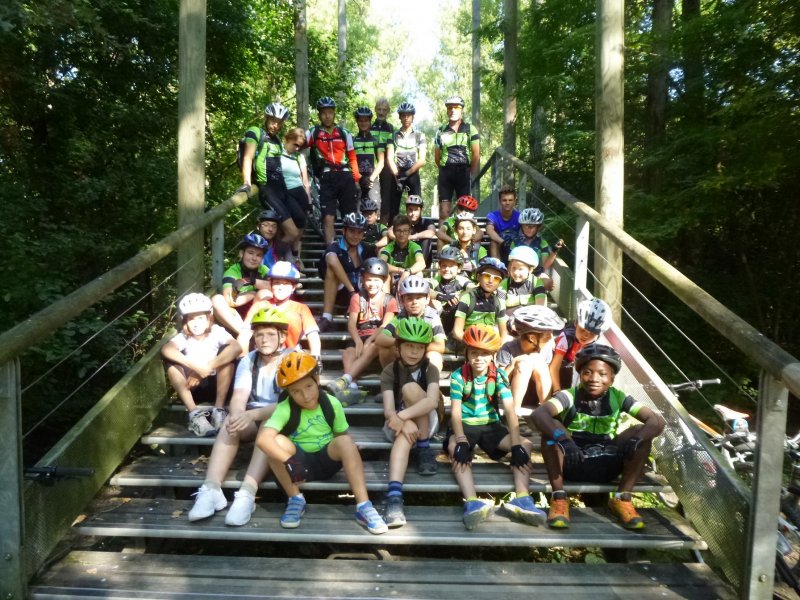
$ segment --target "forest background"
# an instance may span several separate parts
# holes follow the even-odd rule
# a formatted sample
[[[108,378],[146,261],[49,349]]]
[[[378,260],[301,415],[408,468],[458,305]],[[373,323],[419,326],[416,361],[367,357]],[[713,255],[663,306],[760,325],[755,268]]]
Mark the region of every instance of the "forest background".
[[[627,3],[625,73],[625,229],[793,355],[800,355],[800,246],[797,239],[800,211],[800,5],[790,0],[653,0]],[[0,331],[5,330],[128,258],[173,230],[177,221],[177,94],[178,2],[174,0],[10,0],[0,5],[0,203],[3,226],[0,242]],[[445,116],[441,100],[453,92],[471,98],[471,1],[453,0],[432,3],[437,21],[402,28],[388,9],[363,0],[348,0],[348,61],[337,64],[336,1],[318,0],[308,2],[310,98],[328,95],[343,99],[339,115],[352,128],[351,110],[386,95],[394,108],[404,99],[419,105],[418,124],[430,138]],[[595,4],[586,0],[519,0],[517,155],[590,205],[594,194],[594,68]],[[277,99],[295,110],[293,3],[287,0],[208,0],[206,157],[207,203],[213,207],[236,189],[235,146],[245,127],[260,121],[264,104]],[[173,301],[166,267],[158,267],[61,329],[52,340],[23,356],[23,382],[63,361],[38,388],[25,399],[27,428],[52,404],[52,386],[68,391],[79,413],[150,347],[172,315],[138,333],[154,314]],[[682,335],[681,330],[745,389],[753,387],[758,371],[655,282],[627,261],[623,327],[669,381],[678,373],[637,324],[691,377],[718,376]],[[481,0],[481,132],[485,158],[503,139],[503,1]],[[564,237],[569,247],[573,234],[556,205],[547,205],[550,238]],[[427,202],[434,187],[435,169],[431,158],[423,174]],[[635,286],[677,325],[673,327],[630,286]],[[430,45],[430,27],[438,31],[438,44]],[[79,346],[92,333],[94,344]]]

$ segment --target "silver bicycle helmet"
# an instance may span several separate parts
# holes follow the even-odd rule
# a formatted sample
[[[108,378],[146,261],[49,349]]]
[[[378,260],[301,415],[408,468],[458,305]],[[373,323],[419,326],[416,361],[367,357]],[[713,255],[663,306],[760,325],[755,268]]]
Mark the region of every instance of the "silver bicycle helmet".
[[[444,103],[447,106],[454,105],[458,105],[463,108],[465,104],[463,98],[459,96],[455,95],[447,98]]]
[[[564,326],[564,320],[560,317],[551,309],[545,306],[535,305],[521,307],[514,311],[509,322],[509,331],[518,335],[522,335],[534,331],[560,331]]]
[[[532,268],[536,268],[539,264],[539,257],[535,250],[529,246],[518,246],[513,248],[509,254],[508,259],[509,265],[512,260],[516,260],[525,264]]]
[[[407,197],[406,201],[406,205],[417,206],[423,206],[423,200],[421,196],[412,194]]]
[[[610,326],[610,306],[604,301],[596,297],[591,299],[582,301],[577,308],[577,324],[581,327],[594,334],[598,335],[607,330]]]
[[[537,208],[527,208],[522,210],[519,217],[519,225],[541,225],[544,221],[544,216],[541,210]]]
[[[389,274],[388,265],[385,261],[377,257],[372,257],[366,260],[365,260],[362,266],[363,274],[365,275],[369,274],[385,277]]]
[[[272,102],[266,106],[264,112],[266,117],[271,117],[279,119],[284,121],[290,118],[290,114],[287,108],[280,103],[276,102]]]
[[[464,257],[460,249],[449,245],[442,248],[442,250],[438,253],[438,257],[439,261],[445,260],[454,262],[461,266],[464,262]]]
[[[405,279],[399,287],[398,291],[400,295],[411,294],[421,294],[428,295],[430,292],[430,285],[428,281],[422,277],[417,275],[412,275]]]
[[[179,301],[178,308],[182,316],[198,313],[212,313],[212,302],[208,297],[200,293],[190,293],[186,295]]]
[[[361,213],[367,212],[378,211],[379,207],[376,201],[371,199],[364,199],[361,203]]]

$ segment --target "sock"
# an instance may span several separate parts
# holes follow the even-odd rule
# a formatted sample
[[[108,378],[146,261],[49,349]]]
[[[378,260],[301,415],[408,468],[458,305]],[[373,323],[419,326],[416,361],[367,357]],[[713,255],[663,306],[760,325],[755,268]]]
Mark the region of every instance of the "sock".
[[[363,508],[369,504],[370,504],[370,501],[368,500],[357,504],[357,507],[356,507],[358,511],[362,510]]]
[[[388,489],[387,496],[391,497],[396,496],[402,496],[403,487],[403,483],[399,481],[390,481],[388,485]]]
[[[221,486],[219,482],[210,481],[206,479],[203,483],[203,485],[210,489],[217,490],[221,490]]]
[[[554,491],[552,494],[552,499],[554,499],[565,500],[567,497],[566,492],[562,490],[558,490],[560,491]]]
[[[348,386],[353,382],[353,378],[352,375],[348,374],[344,374],[341,378],[341,380],[345,382]]]
[[[301,500],[305,503],[305,499],[303,494],[302,492],[289,498],[296,498]]]
[[[616,500],[620,500],[630,502],[631,500],[631,496],[630,492],[615,492],[614,495],[614,499]]]
[[[322,316],[322,318],[332,321],[332,314],[330,313],[326,313],[324,312]]]
[[[416,447],[419,448],[429,448],[430,446],[430,440],[428,439],[418,439],[416,442]]]
[[[530,493],[526,491],[527,492],[517,493],[516,494],[516,498],[527,497],[525,496],[530,496]]]
[[[248,482],[244,482],[241,486],[239,491],[243,491],[255,496],[257,492],[257,487],[252,484]]]

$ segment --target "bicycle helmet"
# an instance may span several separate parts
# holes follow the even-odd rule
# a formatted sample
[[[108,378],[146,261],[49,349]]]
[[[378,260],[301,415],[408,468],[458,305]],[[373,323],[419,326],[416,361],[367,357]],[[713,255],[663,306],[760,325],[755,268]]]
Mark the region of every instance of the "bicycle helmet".
[[[541,225],[544,220],[544,216],[541,210],[534,208],[526,208],[521,211],[519,218],[519,225]]]
[[[251,325],[270,325],[284,331],[288,330],[289,321],[287,317],[284,313],[273,307],[268,307],[257,312],[252,318]]]
[[[423,207],[423,199],[418,195],[409,195],[406,200],[406,206],[418,206]]]
[[[328,96],[324,96],[319,99],[316,103],[316,108],[319,110],[325,108],[331,108],[336,109],[336,103],[333,98]]]
[[[445,260],[454,262],[461,266],[464,262],[464,257],[461,251],[457,248],[453,246],[448,245],[443,248],[438,254],[439,261]]]
[[[620,371],[622,364],[620,355],[611,347],[607,345],[595,343],[591,343],[578,352],[575,359],[575,370],[579,373],[587,363],[593,360],[600,360],[608,364],[616,374]]]
[[[343,228],[347,228],[361,230],[365,230],[367,226],[366,219],[361,213],[357,212],[351,212],[346,215],[342,220]]]
[[[374,200],[370,199],[366,199],[361,201],[361,213],[368,212],[375,212],[379,210],[378,203]]]
[[[189,293],[182,298],[179,302],[178,307],[181,314],[184,317],[190,314],[201,313],[212,313],[212,304],[210,299],[202,293]]]
[[[478,209],[479,203],[477,199],[470,195],[463,195],[457,198],[457,207],[469,212],[474,213]]]
[[[535,305],[531,305],[521,307],[514,311],[509,321],[509,331],[514,334],[521,335],[534,331],[560,331],[564,326],[564,320],[559,317],[553,310],[545,306]]]
[[[359,106],[354,112],[354,118],[363,117],[368,117],[371,119],[373,116],[373,112],[369,107],[365,106]]]
[[[465,332],[463,340],[465,345],[474,348],[495,352],[502,346],[502,340],[494,327],[484,324],[476,324],[468,327]]]
[[[244,237],[240,243],[240,247],[244,249],[248,247],[255,247],[263,250],[267,248],[269,244],[261,235],[254,233],[248,233]]]
[[[608,304],[603,300],[596,298],[582,301],[577,308],[577,324],[591,333],[598,335],[606,330],[610,327],[610,314],[611,310]]]
[[[284,121],[290,118],[290,114],[287,108],[280,103],[276,102],[272,102],[266,106],[264,112],[266,117],[272,117]]]
[[[301,275],[297,268],[291,263],[287,261],[278,261],[271,266],[268,273],[268,278],[273,279],[277,279],[288,280],[296,282],[300,280]]]
[[[463,98],[459,96],[455,95],[447,98],[444,102],[445,106],[458,105],[463,108],[465,104]]]
[[[318,364],[316,359],[311,355],[304,352],[295,351],[288,354],[282,359],[278,369],[276,380],[279,387],[284,388],[292,384],[309,375],[316,376]]]
[[[462,221],[469,221],[473,223],[477,227],[479,226],[478,221],[471,212],[467,211],[460,211],[455,215],[454,220],[454,225],[456,226]]]
[[[367,275],[367,274],[385,277],[389,274],[388,265],[385,261],[377,257],[371,257],[364,261],[363,266],[362,264],[363,275]]]
[[[415,107],[412,103],[408,102],[402,102],[397,108],[398,115],[405,114],[410,114],[414,115],[416,111]]]
[[[417,317],[407,317],[398,320],[395,332],[395,338],[399,341],[404,341],[425,344],[431,343],[433,339],[433,333],[431,325],[421,318]]]
[[[493,269],[499,271],[503,277],[507,277],[507,270],[505,264],[497,258],[491,257],[484,257],[479,262],[475,273],[479,275],[483,272],[489,269]]]
[[[525,264],[534,269],[539,265],[539,257],[535,250],[529,246],[517,246],[510,251],[508,258],[509,266],[512,260],[516,260]]]
[[[430,292],[430,285],[428,281],[419,275],[413,275],[406,278],[399,287],[398,291],[399,295],[412,294],[421,294],[428,295]]]
[[[261,212],[258,216],[258,222],[270,221],[280,223],[281,219],[277,212],[271,209],[266,209]]]

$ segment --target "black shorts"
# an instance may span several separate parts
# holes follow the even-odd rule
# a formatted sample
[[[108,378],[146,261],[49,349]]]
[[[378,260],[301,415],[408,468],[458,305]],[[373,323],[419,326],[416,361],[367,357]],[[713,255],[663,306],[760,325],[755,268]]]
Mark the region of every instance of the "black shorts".
[[[297,228],[302,231],[305,227],[306,221],[306,214],[308,210],[308,197],[304,188],[300,187],[289,190],[283,190],[283,194],[270,194],[268,201],[271,207],[279,216],[281,222],[291,219]]]
[[[320,191],[320,201],[321,211],[324,216],[336,216],[337,208],[342,217],[349,213],[357,211],[358,207],[356,197],[357,191],[352,172],[348,171],[329,171],[322,174],[319,181]]]
[[[440,202],[451,202],[454,194],[456,199],[463,195],[468,195],[471,193],[470,184],[470,174],[468,165],[458,165],[456,166],[444,166],[440,168],[438,176],[437,187]]]
[[[328,453],[327,446],[321,450],[313,453],[307,453],[298,447],[295,456],[295,460],[301,464],[306,470],[307,475],[305,480],[306,482],[328,480],[342,469],[342,462],[331,459]]]
[[[593,455],[586,458],[577,465],[563,468],[563,476],[565,480],[595,483],[607,483],[619,477],[623,469],[623,457],[617,453],[617,446],[615,442],[596,443],[576,439],[575,442],[587,453]]]
[[[470,450],[474,449],[476,444],[493,460],[498,460],[504,456],[509,452],[499,449],[500,443],[509,433],[507,428],[499,421],[494,421],[496,422],[484,425],[473,425],[463,424],[464,433],[470,446]],[[453,434],[452,430],[448,430],[443,446],[445,452],[449,452],[449,442],[450,438]]]

